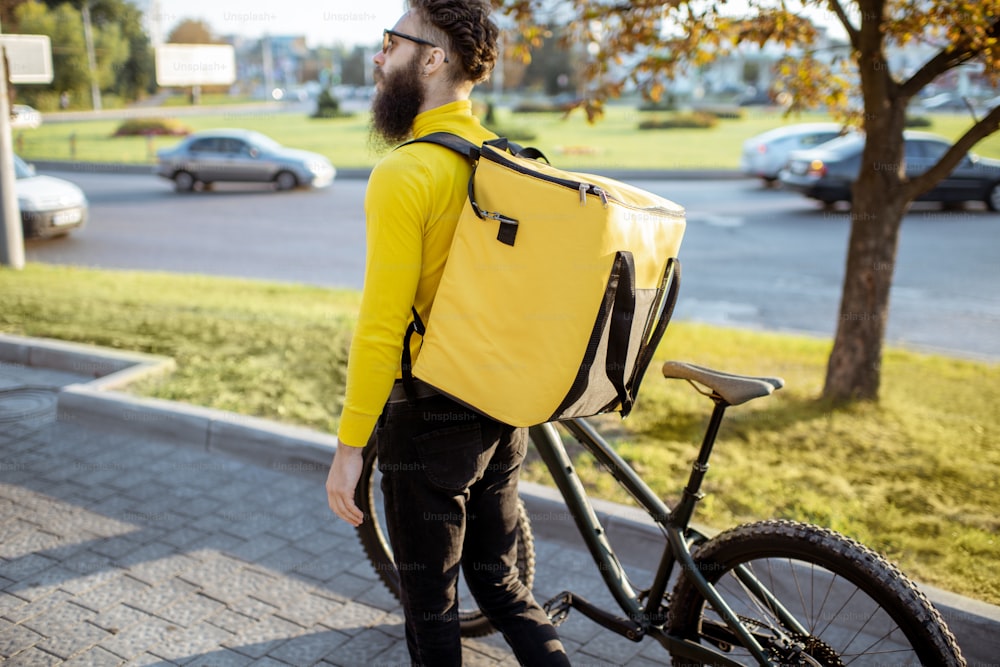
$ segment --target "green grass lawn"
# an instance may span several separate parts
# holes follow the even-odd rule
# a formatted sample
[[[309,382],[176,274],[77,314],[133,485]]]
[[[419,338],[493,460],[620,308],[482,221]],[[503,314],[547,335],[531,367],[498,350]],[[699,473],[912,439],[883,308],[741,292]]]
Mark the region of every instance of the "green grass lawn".
[[[737,169],[742,142],[752,136],[784,124],[829,119],[825,114],[813,113],[786,118],[778,111],[753,107],[745,109],[741,120],[722,120],[712,129],[674,129],[641,131],[636,128],[643,118],[665,116],[663,112],[639,112],[629,106],[610,106],[604,119],[590,125],[581,112],[565,117],[560,113],[515,114],[503,108],[497,112],[497,126],[503,129],[526,129],[535,134],[535,139],[524,143],[540,148],[556,166],[573,169]],[[193,130],[235,126],[258,130],[287,145],[312,150],[328,157],[337,168],[370,167],[379,157],[368,148],[368,114],[357,114],[350,118],[321,120],[298,114],[277,113],[265,110],[244,114],[216,110],[203,116],[173,116]],[[100,120],[69,123],[47,123],[34,130],[19,130],[14,132],[15,150],[27,160],[71,160],[152,164],[157,150],[180,141],[175,137],[139,137],[111,138],[120,121]],[[963,115],[933,115],[933,126],[927,130],[956,139],[969,125]],[[1000,158],[1000,133],[981,141],[975,150],[985,156]],[[169,117],[169,107],[163,113]]]
[[[679,321],[671,325],[657,359],[681,359],[738,372],[784,376],[788,386],[772,397],[732,409],[720,436],[697,521],[720,529],[753,518],[781,517],[811,521],[843,531],[884,552],[917,580],[996,604],[1000,602],[1000,522],[996,510],[1000,505],[1000,372],[996,365],[892,350],[885,355],[882,401],[838,409],[818,401],[830,343],[822,339],[717,328]],[[179,366],[173,375],[130,388],[134,392],[336,432],[348,349],[359,293],[252,281],[150,273],[116,272],[29,264],[24,271],[0,271],[0,331],[67,340],[172,356]],[[617,449],[663,497],[675,500],[695,454],[711,405],[684,383],[660,378],[653,365],[630,419],[600,418],[601,426],[614,436]],[[625,501],[589,461],[580,456],[576,466],[596,496]],[[525,468],[525,478],[546,482],[547,474],[534,462]]]

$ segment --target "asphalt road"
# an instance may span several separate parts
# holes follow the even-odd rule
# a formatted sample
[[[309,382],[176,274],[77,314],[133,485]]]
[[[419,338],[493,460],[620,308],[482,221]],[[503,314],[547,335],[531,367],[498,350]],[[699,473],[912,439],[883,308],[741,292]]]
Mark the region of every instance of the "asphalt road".
[[[178,195],[168,182],[151,175],[49,172],[80,184],[91,201],[90,225],[62,239],[27,243],[26,254],[29,261],[119,269],[133,269],[235,276],[327,286],[361,287],[364,261],[363,200],[366,181],[339,178],[329,190],[282,193],[255,186],[223,185],[211,192]],[[684,279],[676,317],[742,327],[802,332],[828,337],[835,331],[850,222],[846,212],[824,212],[814,203],[793,193],[762,188],[755,180],[631,181],[685,205],[690,222],[681,251]],[[944,211],[930,204],[916,206],[905,219],[895,273],[888,333],[891,343],[967,356],[1000,360],[1000,216],[973,204],[964,211]]]

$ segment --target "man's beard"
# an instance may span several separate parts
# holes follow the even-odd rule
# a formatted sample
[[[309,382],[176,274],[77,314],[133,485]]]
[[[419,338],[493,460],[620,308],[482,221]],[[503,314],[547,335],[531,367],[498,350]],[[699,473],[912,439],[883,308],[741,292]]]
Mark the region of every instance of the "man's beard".
[[[380,84],[372,103],[372,122],[369,134],[369,146],[377,152],[381,153],[410,138],[414,121],[425,99],[425,91],[420,79],[419,55],[417,54],[403,67],[381,77]]]

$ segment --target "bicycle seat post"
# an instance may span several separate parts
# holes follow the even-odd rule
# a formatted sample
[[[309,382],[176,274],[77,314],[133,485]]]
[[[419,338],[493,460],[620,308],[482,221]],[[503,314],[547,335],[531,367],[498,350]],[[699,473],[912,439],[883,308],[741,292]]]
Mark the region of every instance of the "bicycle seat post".
[[[683,531],[687,528],[697,502],[705,496],[700,491],[703,479],[709,468],[709,458],[715,442],[725,411],[731,405],[716,395],[711,395],[715,404],[697,459],[692,465],[692,469],[682,497],[671,514],[670,521],[671,525]]]

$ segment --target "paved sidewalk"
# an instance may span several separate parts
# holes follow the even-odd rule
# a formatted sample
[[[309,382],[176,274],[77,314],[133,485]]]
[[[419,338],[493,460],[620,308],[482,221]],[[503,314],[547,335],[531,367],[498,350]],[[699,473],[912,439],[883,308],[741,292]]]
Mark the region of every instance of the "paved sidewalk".
[[[84,419],[64,411],[56,421],[25,410],[26,419],[0,426],[0,662],[10,665],[158,665],[235,666],[322,665],[384,667],[407,664],[400,608],[376,576],[350,527],[336,519],[325,505],[325,469],[306,465],[262,467],[167,436],[137,435],[137,429],[116,427],[113,421]],[[604,631],[577,613],[559,628],[574,665],[669,665],[669,659],[655,643],[636,644]],[[611,597],[594,586],[599,578],[583,552],[559,540],[538,536],[536,594],[541,600],[568,588],[612,607]],[[38,394],[89,378],[74,373],[28,368],[5,362],[0,365],[0,390],[31,385]],[[465,641],[467,666],[517,664],[500,636]]]
[[[407,664],[400,607],[376,577],[353,532],[328,511],[323,484],[330,451],[318,434],[303,435],[268,423],[179,404],[140,400],[110,390],[144,372],[163,372],[169,361],[66,345],[0,336],[0,662],[14,666],[57,665],[228,665],[379,667]],[[552,495],[534,485],[524,485],[536,539],[536,595],[541,601],[568,588],[609,610],[617,608]],[[575,666],[670,665],[669,657],[652,641],[636,644],[612,634],[575,612],[559,629]],[[1000,651],[1000,609],[935,590],[933,597],[955,632],[971,665],[995,664]],[[636,557],[651,554],[649,533],[627,508],[595,503],[630,573],[641,578],[655,564]],[[465,640],[467,666],[516,665],[501,637]]]
[[[141,438],[63,421],[31,429],[10,429],[0,439],[4,462],[0,468],[0,589],[0,654],[11,665],[292,665],[387,666],[407,664],[400,610],[367,561],[351,529],[328,512],[321,475],[287,474],[153,438]],[[576,665],[669,665],[655,645],[621,641],[576,615],[560,628]],[[536,595],[552,595],[584,578],[582,556],[551,540],[537,542],[539,568]],[[468,665],[516,665],[501,639],[466,641]]]

